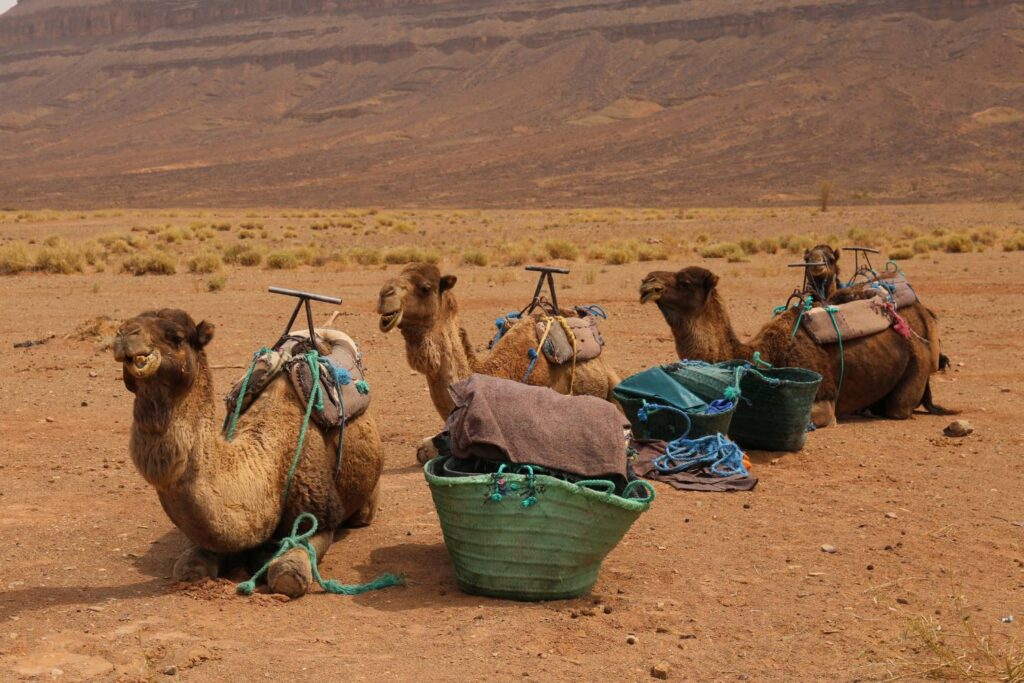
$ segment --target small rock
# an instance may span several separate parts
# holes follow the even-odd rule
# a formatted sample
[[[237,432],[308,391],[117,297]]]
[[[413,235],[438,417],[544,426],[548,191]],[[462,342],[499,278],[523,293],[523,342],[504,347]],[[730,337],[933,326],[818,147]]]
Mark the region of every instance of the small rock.
[[[173,676],[177,675],[178,671],[178,667],[174,665],[169,665],[162,670],[163,675]]]
[[[956,420],[945,427],[943,432],[946,436],[953,437],[964,437],[974,432],[973,426],[967,420]]]
[[[47,416],[46,418],[45,416],[45,422],[50,423],[51,423],[55,422],[55,418]]]
[[[603,609],[604,614],[611,614],[613,610],[614,609],[610,606],[605,605]]]
[[[750,509],[751,507],[749,503],[744,503],[743,506],[744,509]]]
[[[98,372],[94,371],[95,370],[91,370],[87,373],[90,378],[94,378],[98,377]]]
[[[638,641],[637,637],[631,634],[627,636],[626,640],[627,644],[632,645],[636,644]]]
[[[873,571],[874,567],[873,564],[868,564],[866,568],[868,572],[869,571]]]
[[[104,607],[97,605],[91,605],[86,607],[86,609],[91,612],[95,612],[99,613],[104,611]]]
[[[663,626],[660,626],[656,627],[656,633],[662,634],[670,632],[669,631],[669,629]]]
[[[1011,393],[1011,389],[1007,387],[1004,387],[1000,389],[1001,394],[1002,393]]]
[[[663,680],[668,679],[670,671],[670,665],[666,662],[661,662],[651,667],[651,676],[656,679]]]
[[[88,402],[83,400],[80,404],[81,407],[88,407]]]
[[[884,517],[891,519],[896,519],[897,517],[896,513],[890,512],[886,512]]]
[[[1001,618],[1001,622],[1005,624],[1009,624],[1014,622],[1014,617],[1013,615],[1009,615]]]
[[[570,611],[570,618],[575,619],[579,617],[579,613],[575,610]]]
[[[820,548],[822,552],[833,554],[837,552],[837,548],[835,546],[827,544],[823,544]]]
[[[897,604],[908,605],[909,601],[905,598],[901,597],[897,597],[896,600]]]

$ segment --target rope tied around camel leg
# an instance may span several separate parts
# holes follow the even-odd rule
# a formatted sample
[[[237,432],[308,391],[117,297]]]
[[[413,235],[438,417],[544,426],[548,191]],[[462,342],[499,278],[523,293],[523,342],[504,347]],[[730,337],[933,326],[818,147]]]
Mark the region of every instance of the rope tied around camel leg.
[[[257,581],[266,573],[273,562],[294,548],[301,548],[305,550],[309,558],[313,578],[325,592],[340,595],[355,595],[399,585],[405,585],[405,576],[386,573],[369,582],[361,584],[343,584],[332,579],[324,579],[319,571],[316,551],[310,540],[317,532],[318,524],[316,517],[310,513],[304,512],[297,517],[293,524],[291,534],[281,539],[278,550],[249,580],[237,584],[236,590],[239,594],[250,595],[255,591]],[[309,529],[299,534],[300,527],[305,522],[309,522]]]

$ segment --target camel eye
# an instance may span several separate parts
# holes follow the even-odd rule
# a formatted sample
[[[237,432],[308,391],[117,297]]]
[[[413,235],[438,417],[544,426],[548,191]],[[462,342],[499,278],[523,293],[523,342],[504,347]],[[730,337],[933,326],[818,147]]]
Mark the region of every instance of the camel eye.
[[[420,285],[420,291],[424,294],[428,294],[432,291],[432,287],[431,283],[424,283]]]

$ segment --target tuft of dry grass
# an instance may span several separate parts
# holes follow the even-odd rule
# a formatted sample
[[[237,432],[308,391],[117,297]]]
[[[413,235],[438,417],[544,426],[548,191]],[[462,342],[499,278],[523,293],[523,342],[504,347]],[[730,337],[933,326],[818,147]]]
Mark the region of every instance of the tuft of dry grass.
[[[543,248],[549,258],[554,259],[559,259],[571,261],[575,261],[579,256],[579,247],[574,243],[565,239],[551,239],[544,242]]]
[[[213,252],[204,252],[193,257],[188,263],[189,273],[208,274],[219,271],[222,267],[222,260],[220,256]]]
[[[83,271],[83,255],[80,249],[70,244],[58,237],[51,237],[44,240],[44,245],[35,256],[35,269],[42,272],[58,274],[68,274]]]
[[[148,274],[167,275],[173,275],[176,271],[176,261],[171,254],[161,251],[142,252],[132,255],[121,264],[121,272],[139,276]]]
[[[1024,251],[1024,231],[1019,231],[1004,240],[1002,244],[1002,250],[1005,252]]]
[[[421,263],[436,264],[440,262],[441,258],[439,252],[432,249],[425,249],[415,246],[404,246],[390,248],[384,252],[383,257],[384,262],[388,264],[398,264]]]
[[[478,249],[471,249],[463,252],[461,258],[462,265],[487,266],[489,261],[489,256],[485,251]]]
[[[0,246],[0,275],[7,275],[16,274],[29,269],[31,265],[31,260],[27,247],[18,241]]]
[[[830,204],[833,188],[833,184],[831,180],[822,180],[818,186],[818,199],[821,212],[826,212]]]
[[[974,251],[974,245],[969,236],[959,233],[955,233],[945,237],[943,245],[943,249],[948,253],[968,253]]]
[[[207,289],[210,293],[221,291],[227,283],[227,275],[220,273],[210,278],[207,282]]]
[[[909,634],[931,658],[933,665],[929,669],[891,678],[889,680],[930,678],[948,680],[983,681],[999,681],[1005,683],[1024,683],[1024,646],[1014,638],[994,635],[991,631],[983,635],[976,629],[961,597],[954,600],[957,623],[951,628],[945,628],[931,615],[919,615],[912,618],[909,624]]]
[[[887,257],[892,260],[907,260],[911,259],[915,256],[915,252],[913,248],[905,245],[901,245],[890,250]]]

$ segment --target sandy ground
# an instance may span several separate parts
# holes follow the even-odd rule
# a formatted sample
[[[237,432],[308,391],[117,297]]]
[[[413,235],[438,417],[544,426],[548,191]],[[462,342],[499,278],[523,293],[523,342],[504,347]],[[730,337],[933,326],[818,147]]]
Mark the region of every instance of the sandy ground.
[[[408,370],[400,336],[380,334],[374,310],[377,288],[396,267],[348,270],[234,271],[224,291],[209,294],[197,275],[134,278],[110,273],[61,276],[30,274],[0,279],[0,540],[0,679],[207,680],[296,679],[309,676],[330,680],[649,680],[652,665],[666,662],[671,680],[915,680],[940,663],[911,625],[936,619],[956,653],[969,648],[958,622],[958,597],[975,627],[1002,652],[1024,624],[1024,519],[1019,335],[1024,304],[1024,253],[987,252],[921,258],[905,265],[922,298],[939,312],[953,370],[933,379],[937,401],[963,410],[977,431],[963,440],[941,435],[948,419],[920,414],[905,422],[857,419],[811,434],[803,452],[790,454],[752,453],[759,487],[744,494],[682,493],[657,485],[657,500],[607,560],[591,597],[531,605],[464,595],[458,591],[421,470],[413,464],[414,443],[439,427],[423,378]],[[338,542],[321,566],[324,575],[346,582],[366,581],[383,571],[405,572],[408,586],[351,598],[314,594],[293,602],[234,596],[229,582],[183,589],[169,581],[170,566],[184,542],[128,459],[126,450],[132,398],[121,382],[120,367],[95,342],[61,338],[94,315],[124,318],[155,306],[176,306],[217,323],[217,335],[209,350],[213,364],[236,364],[280,332],[290,303],[263,293],[272,283],[344,296],[339,325],[362,342],[388,458],[378,521]],[[601,269],[590,285],[574,275],[562,299],[605,305],[611,317],[603,326],[611,360],[623,375],[673,359],[673,345],[656,308],[637,305],[637,284],[647,271],[704,263],[722,275],[721,287],[740,334],[753,333],[795,284],[789,256],[759,256],[739,265],[690,257]],[[529,296],[530,282],[518,269],[455,267],[464,323],[476,343],[485,343],[494,315],[519,305]],[[216,370],[217,392],[224,391],[241,370]],[[57,334],[44,346],[14,350],[13,342]]]

